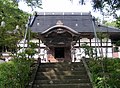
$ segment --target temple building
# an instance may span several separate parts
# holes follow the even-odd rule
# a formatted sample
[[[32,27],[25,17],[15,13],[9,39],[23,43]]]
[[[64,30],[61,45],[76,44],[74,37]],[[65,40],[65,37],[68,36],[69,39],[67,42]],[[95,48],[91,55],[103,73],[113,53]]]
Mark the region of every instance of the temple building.
[[[101,55],[105,57],[105,56],[110,57],[115,57],[114,50],[114,45],[116,41],[120,40],[120,33],[120,29],[116,28],[108,27],[104,25],[99,24],[96,20],[91,14],[92,13],[73,12],[39,12],[41,13],[36,13],[35,15],[31,17],[30,22],[30,28],[32,32],[37,33],[37,37],[32,40],[30,40],[38,44],[38,46],[36,49],[38,52],[39,57],[40,57],[43,62],[62,62],[66,61],[79,62],[82,56],[83,57],[89,58],[92,57],[101,57]],[[91,49],[92,51],[92,52],[90,51]]]

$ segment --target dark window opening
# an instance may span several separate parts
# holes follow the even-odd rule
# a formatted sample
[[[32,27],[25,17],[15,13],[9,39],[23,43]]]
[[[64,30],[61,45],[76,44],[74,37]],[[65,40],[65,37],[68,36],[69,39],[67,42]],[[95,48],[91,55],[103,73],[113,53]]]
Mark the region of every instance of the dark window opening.
[[[64,47],[56,47],[55,50],[55,58],[64,58]]]

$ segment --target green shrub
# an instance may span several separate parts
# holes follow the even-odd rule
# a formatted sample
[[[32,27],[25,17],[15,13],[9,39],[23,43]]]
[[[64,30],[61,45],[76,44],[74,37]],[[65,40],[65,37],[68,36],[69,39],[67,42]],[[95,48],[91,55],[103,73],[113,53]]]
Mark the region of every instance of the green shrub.
[[[32,63],[32,60],[28,59],[24,56],[18,56],[20,57],[15,57],[12,61],[0,64],[0,88],[25,88],[25,85],[26,83],[29,79],[30,67]]]
[[[120,59],[118,58],[114,59],[110,59],[106,58],[102,60],[93,60],[93,59],[89,61],[88,65],[89,65],[90,70],[92,74],[92,78],[95,85],[95,88],[119,88],[120,86]]]

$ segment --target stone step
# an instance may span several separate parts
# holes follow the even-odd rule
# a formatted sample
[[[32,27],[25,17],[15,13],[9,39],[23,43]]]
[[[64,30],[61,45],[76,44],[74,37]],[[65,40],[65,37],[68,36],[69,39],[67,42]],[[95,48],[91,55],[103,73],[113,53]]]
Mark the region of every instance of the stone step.
[[[82,66],[77,65],[75,66],[67,65],[65,66],[44,66],[46,67],[41,66],[38,68],[84,68],[83,64]]]
[[[81,62],[76,63],[74,62],[70,62],[66,63],[41,63],[40,66],[41,67],[47,68],[46,67],[48,68],[51,67],[49,68],[54,67],[59,67],[72,66],[74,67],[79,66],[83,66],[83,63]]]
[[[36,80],[50,80],[55,79],[53,80],[57,79],[55,80],[61,79],[59,80],[68,79],[88,79],[88,76],[84,74],[85,75],[78,75],[72,76],[74,75],[69,76],[59,75],[53,75],[41,76],[36,75],[38,76],[36,76]]]
[[[60,68],[59,68],[55,67],[57,68],[38,68],[38,72],[47,72],[53,70],[58,72],[61,71],[84,71],[87,70],[83,67],[77,68],[66,67],[62,68],[64,67]]]
[[[87,83],[81,83],[79,84],[35,84],[34,83],[33,88],[92,88],[91,84]]]
[[[76,84],[79,83],[77,84],[82,83],[89,83],[91,81],[88,79],[65,79],[67,80],[64,79],[62,80],[35,80],[35,82],[33,83],[38,84]]]
[[[85,69],[84,71],[79,70],[81,71],[57,71],[57,72],[53,70],[49,71],[51,72],[46,71],[48,72],[37,72],[37,75],[43,76],[51,74],[54,75],[79,75],[86,74],[86,73]]]
[[[65,76],[64,79],[88,79],[88,76],[84,74],[82,75],[76,75],[72,76],[74,75],[70,76]]]
[[[73,62],[75,63],[69,62],[59,62],[61,63],[57,62],[59,63],[41,63],[39,67],[38,68],[34,83],[33,82],[33,87],[31,88],[92,88],[92,85],[90,83],[89,76],[88,78],[87,72],[82,62],[77,62],[79,63]]]
[[[70,64],[74,65],[79,64],[83,64],[83,62],[61,62],[51,63],[47,62],[49,63],[40,63],[43,65],[51,65],[60,64],[64,65],[65,64]]]

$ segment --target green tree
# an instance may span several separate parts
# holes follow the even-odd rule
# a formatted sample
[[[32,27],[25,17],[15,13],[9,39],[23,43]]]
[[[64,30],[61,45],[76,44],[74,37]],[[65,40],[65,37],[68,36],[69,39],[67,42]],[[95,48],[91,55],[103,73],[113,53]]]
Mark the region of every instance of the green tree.
[[[96,9],[101,11],[106,7],[110,7],[108,8],[112,10],[109,10],[112,12],[110,13],[115,13],[118,9],[119,11],[120,5],[120,0],[92,0],[92,4],[94,9],[96,10]],[[86,0],[78,0],[81,5],[82,3],[82,5],[86,3]],[[75,0],[70,0],[71,2]],[[108,10],[108,9],[107,8],[107,10]]]
[[[41,8],[42,2],[42,0],[9,0],[11,1],[15,4],[18,5],[19,2],[22,1],[26,2],[28,5],[29,7],[30,5],[32,9],[33,8],[37,7]]]
[[[120,27],[120,17],[118,17],[116,21],[116,25],[119,29]]]
[[[18,39],[19,40],[23,37],[24,33],[25,25],[27,23],[28,17],[29,15],[26,13],[22,11],[18,8],[17,4],[16,4],[10,0],[0,0],[0,20],[1,24],[3,22],[5,22],[5,26],[3,27],[0,26],[0,51],[7,51],[5,50],[11,51],[15,51],[17,43],[18,43]]]
[[[103,23],[108,26],[115,27],[117,27],[116,21],[108,22],[109,21],[104,21]]]

